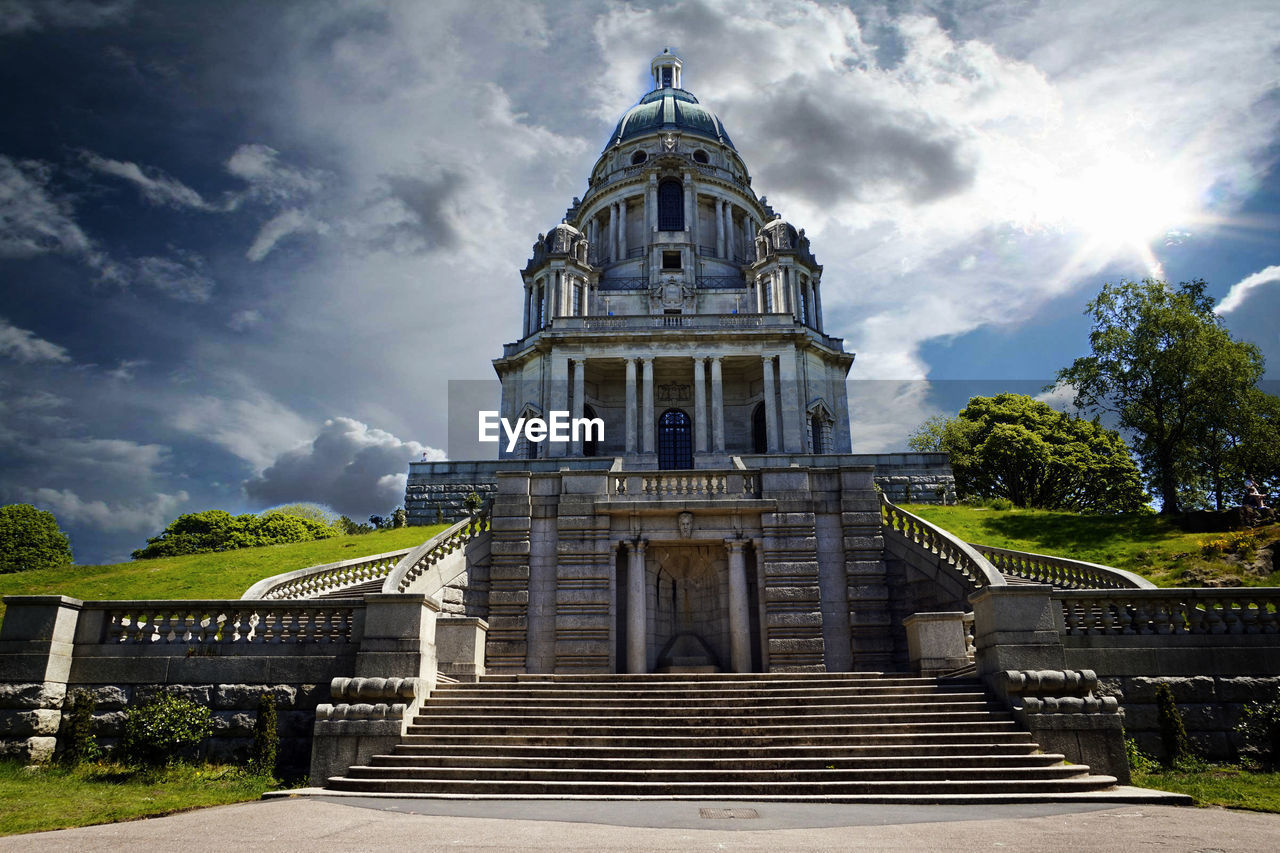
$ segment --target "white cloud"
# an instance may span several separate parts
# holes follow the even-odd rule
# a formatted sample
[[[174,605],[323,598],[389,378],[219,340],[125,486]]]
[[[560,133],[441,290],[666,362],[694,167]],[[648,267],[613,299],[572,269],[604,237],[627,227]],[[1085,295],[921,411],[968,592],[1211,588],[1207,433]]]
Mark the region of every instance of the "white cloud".
[[[208,273],[203,259],[194,254],[175,250],[175,257],[162,257],[152,256],[140,258],[136,263],[136,281],[180,301],[202,303],[209,301],[215,287],[215,282]]]
[[[88,254],[92,249],[90,241],[73,218],[70,204],[54,194],[49,185],[53,171],[45,164],[29,160],[17,162],[0,154],[0,257],[20,258],[55,252],[76,255]]]
[[[1271,265],[1246,277],[1232,286],[1224,298],[1215,306],[1215,313],[1221,315],[1233,312],[1246,302],[1251,291],[1266,285],[1280,282],[1280,265]]]
[[[297,500],[315,501],[326,504],[351,517],[360,518],[372,513],[382,514],[403,501],[408,462],[428,453],[428,459],[442,456],[441,452],[413,441],[404,441],[392,434],[350,418],[339,417],[328,420],[309,444],[282,454],[258,476],[245,482],[245,491],[251,499],[265,505]]]
[[[230,329],[237,332],[243,332],[255,327],[261,323],[263,319],[261,312],[255,309],[244,309],[233,314],[227,324]]]
[[[210,394],[185,397],[176,402],[169,420],[170,425],[182,431],[221,446],[259,471],[271,464],[281,453],[302,443],[314,430],[313,426],[286,405],[245,381],[232,378],[229,388],[220,396]]]
[[[81,154],[86,164],[97,171],[120,178],[135,185],[146,200],[154,204],[178,208],[191,208],[199,210],[213,209],[197,191],[155,167],[144,167],[132,162],[113,160],[87,151]]]
[[[71,361],[68,351],[63,347],[39,337],[30,331],[16,327],[0,316],[0,354],[23,363],[50,362],[57,363],[66,363]]]
[[[262,225],[256,237],[246,254],[248,260],[258,262],[265,258],[280,241],[292,235],[302,233],[325,233],[329,230],[326,224],[313,218],[310,213],[296,208],[290,208],[280,213]]]
[[[321,176],[317,173],[306,173],[281,162],[278,151],[268,146],[260,144],[247,144],[239,146],[225,164],[228,173],[250,184],[258,197],[280,201],[314,193],[322,187]]]
[[[157,494],[149,501],[130,504],[112,503],[102,500],[84,500],[72,489],[39,488],[30,493],[30,502],[53,513],[63,523],[84,525],[106,531],[160,531],[174,516],[176,510],[189,500],[189,493],[181,490],[174,494]]]

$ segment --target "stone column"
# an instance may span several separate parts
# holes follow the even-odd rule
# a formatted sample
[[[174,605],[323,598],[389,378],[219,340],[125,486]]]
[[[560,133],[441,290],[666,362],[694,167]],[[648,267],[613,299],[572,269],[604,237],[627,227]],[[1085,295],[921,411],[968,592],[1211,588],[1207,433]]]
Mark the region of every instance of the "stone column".
[[[636,363],[634,359],[628,358],[625,365],[626,385],[626,454],[633,454],[637,452],[637,408]]]
[[[730,260],[734,260],[735,254],[735,244],[733,224],[733,206],[731,202],[725,202],[724,207],[725,257]]]
[[[616,225],[615,221],[616,213],[616,204],[610,204],[608,210],[607,234],[606,236],[607,250],[602,253],[601,261],[607,260],[611,261],[616,260]]]
[[[547,278],[544,276],[541,281],[541,298],[543,310],[541,326],[544,328],[550,325],[552,313],[552,289]]]
[[[657,173],[650,173],[645,197],[646,223],[646,235],[653,235],[657,230]],[[647,241],[653,238],[646,236]]]
[[[694,424],[695,436],[695,451],[704,454],[707,450],[707,429],[706,418],[707,414],[706,397],[705,364],[703,357],[695,357],[693,363],[695,410],[695,420]]]
[[[646,540],[637,539],[625,543],[629,557],[628,573],[627,620],[627,668],[629,673],[647,673],[647,624],[646,603],[647,587],[645,565]]]
[[[747,540],[737,539],[726,539],[725,543],[728,554],[729,610],[730,652],[732,671],[741,673],[751,671],[750,625],[744,547]]]
[[[577,359],[572,362],[573,370],[572,418],[579,419],[584,418],[585,396],[585,359]],[[580,436],[578,439],[572,441],[572,454],[580,457],[583,453],[583,442]]]
[[[683,174],[683,184],[685,192],[685,226],[696,255],[698,239],[697,218],[697,192],[692,173],[686,170]]]
[[[819,280],[813,280],[814,308],[815,329],[820,332],[824,331],[823,326]]]
[[[803,452],[803,401],[799,392],[799,378],[795,353],[788,351],[779,354],[780,412],[780,428],[779,451],[791,453]]]
[[[551,368],[550,396],[547,409],[553,411],[568,411],[568,396],[570,388],[569,366],[570,360],[565,356],[556,355],[552,357]],[[557,456],[565,456],[568,451],[568,443],[552,442],[548,440],[543,442],[547,457]]]
[[[779,439],[776,395],[773,356],[767,355],[762,357],[764,385],[764,400],[766,427],[766,443],[767,453],[778,453]]]
[[[716,256],[720,258],[726,257],[725,246],[726,230],[724,224],[724,215],[725,203],[723,199],[715,199],[716,223]]]
[[[627,200],[624,199],[619,202],[619,232],[618,236],[619,248],[619,260],[625,260],[627,256]]]
[[[720,452],[725,450],[724,433],[724,423],[722,371],[721,367],[722,357],[712,357],[711,365],[712,417],[712,435],[713,451]]]
[[[652,453],[656,449],[654,436],[655,428],[653,381],[654,361],[653,357],[642,357],[641,362],[642,401],[640,414],[643,440],[641,452]]]
[[[534,300],[534,289],[531,283],[526,283],[525,288],[526,295],[525,304],[524,335],[527,336],[532,333],[535,309]]]

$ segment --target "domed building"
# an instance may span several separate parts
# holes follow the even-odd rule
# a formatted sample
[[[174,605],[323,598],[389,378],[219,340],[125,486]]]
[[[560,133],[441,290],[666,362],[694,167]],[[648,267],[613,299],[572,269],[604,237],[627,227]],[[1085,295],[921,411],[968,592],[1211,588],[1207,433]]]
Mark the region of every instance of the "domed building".
[[[558,444],[522,441],[502,457],[623,456],[628,467],[670,470],[725,467],[731,454],[849,453],[850,441],[845,379],[853,360],[840,341],[824,333],[821,302],[821,273],[803,231],[782,220],[752,189],[750,176],[721,121],[681,86],[682,60],[666,51],[652,62],[653,89],[623,115],[593,169],[585,197],[575,200],[564,220],[539,238],[523,274],[525,312],[522,334],[494,364],[503,386],[503,417],[536,418],[557,410],[604,421],[600,440]]]
[[[682,86],[682,61],[666,50],[652,61],[652,89],[622,115],[590,174],[586,192],[536,241],[522,275],[523,327],[493,363],[502,388],[498,416],[507,426],[565,420],[591,426],[561,436],[492,424],[497,460],[412,463],[405,501],[413,524],[459,517],[467,494],[486,494],[493,524],[490,554],[474,557],[446,609],[488,621],[483,665],[490,672],[575,672],[875,670],[905,666],[907,649],[900,618],[919,604],[894,594],[881,543],[879,506],[872,481],[928,499],[951,480],[942,454],[858,455],[851,452],[846,378],[855,357],[823,327],[822,273],[804,232],[775,213],[753,189],[749,173],[722,122]]]

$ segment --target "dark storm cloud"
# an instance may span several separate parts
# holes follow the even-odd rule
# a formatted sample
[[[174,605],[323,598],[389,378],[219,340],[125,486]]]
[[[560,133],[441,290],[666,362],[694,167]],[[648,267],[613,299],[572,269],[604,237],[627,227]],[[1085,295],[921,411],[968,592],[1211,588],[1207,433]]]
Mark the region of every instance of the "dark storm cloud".
[[[402,502],[408,462],[430,450],[414,441],[403,441],[394,435],[349,418],[339,417],[327,421],[310,444],[282,454],[258,476],[245,482],[244,487],[249,498],[265,506],[298,500],[323,503],[354,518],[361,518],[371,513],[384,513]]]
[[[766,180],[823,205],[850,199],[867,200],[902,198],[916,205],[933,202],[961,192],[974,183],[975,168],[965,161],[960,141],[921,116],[894,111],[872,101],[821,99],[809,94],[798,95],[786,87],[767,100],[759,115],[767,117],[774,155],[761,172]]]
[[[463,176],[455,171],[443,170],[431,178],[402,175],[389,177],[386,182],[391,197],[404,207],[411,216],[404,221],[389,228],[378,242],[402,245],[420,244],[425,249],[447,248],[456,245],[460,236],[451,209],[465,183]]]
[[[4,34],[64,27],[79,27],[86,28],[99,27],[121,22],[126,19],[135,4],[133,0],[0,0],[0,34]]]

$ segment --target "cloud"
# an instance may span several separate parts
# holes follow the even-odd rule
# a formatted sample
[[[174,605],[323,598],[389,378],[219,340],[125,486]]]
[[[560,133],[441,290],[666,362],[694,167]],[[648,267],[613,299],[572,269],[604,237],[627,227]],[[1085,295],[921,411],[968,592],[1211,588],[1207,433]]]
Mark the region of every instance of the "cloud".
[[[84,525],[106,531],[160,531],[175,516],[176,510],[189,500],[189,493],[181,490],[174,494],[156,494],[150,501],[133,504],[109,503],[103,500],[86,500],[70,489],[39,488],[30,493],[30,502],[53,513],[61,523]]]
[[[323,184],[319,173],[307,173],[282,163],[277,150],[263,144],[246,144],[239,146],[225,164],[228,173],[250,184],[253,188],[253,195],[275,201],[282,201],[317,192]]]
[[[259,470],[269,466],[283,451],[297,446],[313,433],[313,426],[286,405],[242,379],[232,378],[229,383],[232,387],[221,391],[221,395],[207,394],[183,397],[174,403],[169,419],[170,426],[219,446]]]
[[[22,363],[50,362],[55,363],[69,363],[71,359],[66,348],[41,338],[27,330],[16,327],[0,316],[0,354]]]
[[[81,154],[85,163],[97,171],[120,178],[135,185],[147,201],[153,204],[176,208],[191,208],[199,210],[209,210],[214,209],[198,192],[155,167],[142,167],[135,163],[104,158],[92,152],[86,151]]]
[[[304,500],[324,503],[354,518],[361,518],[371,513],[383,513],[402,502],[408,462],[425,454],[441,457],[441,452],[413,441],[404,441],[392,434],[350,418],[339,417],[328,420],[309,444],[282,454],[258,476],[245,482],[244,487],[249,497],[265,506],[295,500]]]
[[[119,381],[131,381],[135,376],[135,369],[146,365],[150,362],[144,359],[123,359],[118,362],[117,367],[106,372],[108,376]]]
[[[136,263],[136,281],[180,301],[202,303],[209,301],[216,284],[208,273],[203,259],[193,253],[176,251],[177,257],[162,257],[152,256],[140,258]]]
[[[94,28],[122,22],[132,11],[134,0],[0,0],[0,34],[13,34],[21,32],[63,27]]]
[[[1232,286],[1224,298],[1215,306],[1215,313],[1221,315],[1233,312],[1246,302],[1251,292],[1265,285],[1280,282],[1280,265],[1271,265],[1246,277]]]
[[[327,224],[316,219],[308,212],[293,207],[280,213],[262,225],[250,248],[246,252],[246,259],[255,262],[263,260],[275,247],[280,241],[294,234],[307,233],[325,233],[330,229]]]
[[[84,255],[91,253],[91,242],[73,218],[70,203],[54,194],[50,186],[53,171],[48,165],[31,160],[17,162],[0,154],[0,257],[23,258],[49,253]]]
[[[244,309],[233,314],[227,324],[230,329],[236,332],[243,332],[255,327],[263,321],[263,316],[261,312],[255,309]]]

